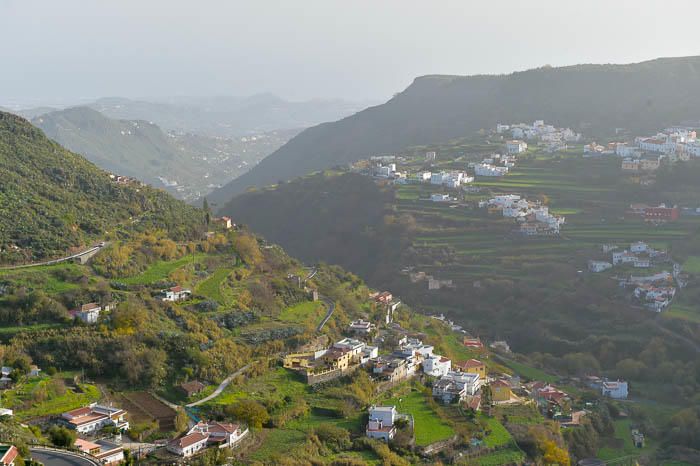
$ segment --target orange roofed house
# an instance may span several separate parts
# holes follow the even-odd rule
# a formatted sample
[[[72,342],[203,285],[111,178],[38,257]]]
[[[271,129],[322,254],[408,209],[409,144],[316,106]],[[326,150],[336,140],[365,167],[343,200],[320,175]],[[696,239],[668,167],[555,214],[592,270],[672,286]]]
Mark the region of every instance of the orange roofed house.
[[[463,340],[463,344],[465,347],[479,349],[483,349],[484,347],[483,343],[481,342],[479,338],[474,338],[464,337]]]
[[[19,455],[18,449],[12,445],[0,445],[0,465],[5,466],[14,466],[16,460]]]
[[[125,419],[127,412],[121,409],[109,406],[94,404],[66,412],[61,415],[61,423],[81,434],[91,433],[96,432],[106,426],[113,426],[121,430],[128,430],[129,426],[129,422]]]

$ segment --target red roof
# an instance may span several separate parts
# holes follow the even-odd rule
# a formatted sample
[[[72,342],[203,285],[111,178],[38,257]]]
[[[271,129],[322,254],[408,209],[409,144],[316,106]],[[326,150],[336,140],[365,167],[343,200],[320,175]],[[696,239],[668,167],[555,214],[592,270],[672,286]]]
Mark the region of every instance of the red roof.
[[[496,387],[500,386],[501,387],[506,387],[510,388],[510,384],[508,382],[499,379],[491,383],[492,386]]]
[[[100,306],[96,303],[92,303],[83,304],[81,307],[81,311],[84,312],[91,310],[100,308]]]
[[[183,290],[181,286],[174,286],[176,287],[171,287],[170,290],[171,291],[175,293],[181,292]]]
[[[183,449],[192,445],[199,443],[208,439],[208,435],[197,432],[186,435],[178,439],[173,440],[170,445],[176,446]]]

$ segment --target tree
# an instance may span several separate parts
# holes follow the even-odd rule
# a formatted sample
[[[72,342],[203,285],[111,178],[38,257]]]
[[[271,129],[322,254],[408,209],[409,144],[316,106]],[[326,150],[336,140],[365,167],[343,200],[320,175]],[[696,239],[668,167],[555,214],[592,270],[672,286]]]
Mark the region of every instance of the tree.
[[[72,447],[77,437],[75,431],[69,429],[65,427],[54,425],[48,430],[49,437],[52,443],[57,446],[62,447],[68,448]]]
[[[205,223],[208,227],[209,226],[211,219],[211,212],[210,207],[208,201],[206,197],[204,197],[203,202],[203,209],[205,213]]]
[[[263,424],[269,421],[270,417],[266,408],[258,402],[254,400],[246,399],[247,400],[242,400],[232,405],[227,406],[225,409],[226,414],[242,421],[246,422],[249,426],[257,429],[262,428]]]

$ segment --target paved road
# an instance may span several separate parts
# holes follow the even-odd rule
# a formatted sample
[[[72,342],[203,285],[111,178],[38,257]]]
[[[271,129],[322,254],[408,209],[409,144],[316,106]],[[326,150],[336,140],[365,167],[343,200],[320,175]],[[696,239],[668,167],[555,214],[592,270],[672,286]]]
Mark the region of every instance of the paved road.
[[[75,254],[52,260],[27,264],[0,267],[0,270],[9,270],[25,268],[34,267],[40,266],[51,265],[71,260],[91,253],[99,250],[105,246],[98,245],[79,252]]]
[[[192,407],[197,406],[217,397],[231,382],[234,378],[246,371],[249,367],[257,361],[254,361],[244,366],[229,376],[218,386],[214,392],[206,397],[194,402],[187,404],[186,407]]]
[[[99,466],[99,463],[93,460],[68,452],[38,448],[30,448],[31,458],[42,463],[46,466]]]
[[[335,302],[328,298],[324,296],[319,296],[322,301],[328,306],[328,310],[325,316],[318,326],[317,328],[317,332],[320,332],[332,315],[334,311],[335,307]]]

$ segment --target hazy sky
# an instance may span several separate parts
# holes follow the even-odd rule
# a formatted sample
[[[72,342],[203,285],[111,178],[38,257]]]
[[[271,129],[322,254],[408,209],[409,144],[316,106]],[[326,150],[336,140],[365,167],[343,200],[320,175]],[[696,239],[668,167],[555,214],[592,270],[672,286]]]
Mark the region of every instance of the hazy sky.
[[[347,0],[221,1],[205,0],[0,0],[0,103],[86,99],[102,96],[237,95],[270,92],[292,99],[337,97],[358,100],[385,99],[406,87],[417,76],[427,74],[505,73],[548,64],[631,62],[663,56],[700,55],[700,35],[696,1],[642,0],[481,0]]]

